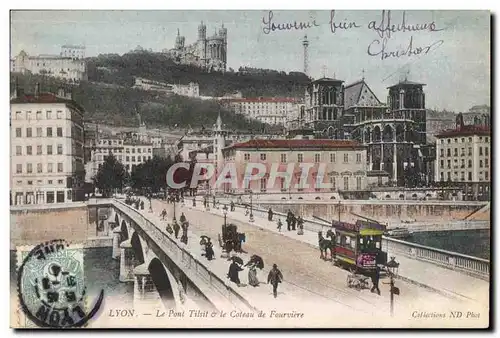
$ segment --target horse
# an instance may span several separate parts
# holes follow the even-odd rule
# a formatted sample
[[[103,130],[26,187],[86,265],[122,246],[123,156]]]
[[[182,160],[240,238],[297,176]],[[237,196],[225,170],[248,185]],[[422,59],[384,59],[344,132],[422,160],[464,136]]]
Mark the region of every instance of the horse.
[[[327,250],[330,250],[330,259],[333,259],[334,255],[334,244],[335,236],[331,230],[330,229],[327,233],[327,237],[329,237],[332,239],[327,239],[323,236],[322,231],[318,231],[318,243],[320,250],[320,258],[324,260],[327,260]]]

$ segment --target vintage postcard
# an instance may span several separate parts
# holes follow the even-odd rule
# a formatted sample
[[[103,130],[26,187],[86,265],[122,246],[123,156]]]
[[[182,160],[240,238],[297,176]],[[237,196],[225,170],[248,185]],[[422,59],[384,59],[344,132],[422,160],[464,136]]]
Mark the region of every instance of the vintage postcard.
[[[10,311],[12,328],[488,328],[490,324],[490,212],[492,164],[490,113],[490,11],[307,10],[299,11],[262,9],[245,11],[155,10],[114,11],[88,10],[13,10],[10,14]]]

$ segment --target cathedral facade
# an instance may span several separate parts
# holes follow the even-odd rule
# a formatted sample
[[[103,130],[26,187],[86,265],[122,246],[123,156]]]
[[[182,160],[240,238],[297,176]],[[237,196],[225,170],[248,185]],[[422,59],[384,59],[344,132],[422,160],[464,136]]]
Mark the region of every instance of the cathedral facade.
[[[197,41],[190,45],[185,45],[185,37],[180,35],[179,29],[178,30],[174,48],[164,51],[167,54],[175,61],[180,64],[187,64],[194,65],[209,71],[225,71],[227,64],[227,29],[223,25],[218,30],[216,29],[213,35],[207,36],[206,26],[202,21],[198,28],[198,36]]]

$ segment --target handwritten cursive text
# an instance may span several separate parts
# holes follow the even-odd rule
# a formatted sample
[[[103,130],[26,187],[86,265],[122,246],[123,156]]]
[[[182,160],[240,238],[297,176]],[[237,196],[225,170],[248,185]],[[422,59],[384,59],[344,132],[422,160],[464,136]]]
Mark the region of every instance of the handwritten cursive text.
[[[382,10],[382,16],[380,21],[377,26],[376,21],[372,21],[368,24],[368,28],[374,31],[382,38],[386,37],[390,38],[393,33],[400,32],[416,32],[421,31],[436,32],[444,29],[437,29],[434,21],[425,23],[410,24],[406,22],[406,13],[407,12],[403,11],[402,19],[401,23],[396,25],[391,23],[391,12],[389,9],[388,11]]]
[[[331,10],[330,13],[330,28],[332,33],[335,33],[337,29],[341,29],[346,30],[353,28],[359,28],[362,26],[357,25],[356,22],[348,22],[346,21],[338,23],[335,23],[334,19],[335,17],[335,10]]]
[[[382,61],[389,58],[399,58],[404,56],[408,57],[428,54],[431,50],[435,50],[445,42],[441,40],[436,41],[429,45],[421,47],[417,47],[413,46],[413,36],[411,36],[408,46],[404,49],[393,51],[388,51],[388,46],[387,46],[389,39],[386,37],[381,41],[377,39],[371,42],[368,47],[367,53],[371,56],[380,56]],[[378,49],[377,46],[381,46]]]
[[[320,25],[316,23],[316,20],[305,22],[298,22],[296,21],[284,23],[274,23],[272,19],[274,15],[273,11],[269,11],[268,16],[266,22],[266,17],[263,17],[262,21],[264,25],[263,30],[264,34],[269,34],[277,30],[280,31],[298,30],[302,30],[320,26]]]

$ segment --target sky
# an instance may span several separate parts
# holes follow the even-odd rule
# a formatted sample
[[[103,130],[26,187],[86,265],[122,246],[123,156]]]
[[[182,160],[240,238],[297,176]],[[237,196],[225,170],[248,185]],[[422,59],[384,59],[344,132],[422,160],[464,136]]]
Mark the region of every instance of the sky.
[[[104,53],[125,53],[139,46],[157,51],[173,47],[178,28],[186,40],[186,45],[196,41],[198,24],[202,21],[207,25],[207,35],[212,35],[223,23],[228,31],[228,66],[237,69],[241,66],[247,66],[288,71],[304,71],[304,55],[302,43],[305,34],[308,38],[309,75],[315,78],[326,76],[344,80],[346,85],[364,78],[382,103],[386,101],[388,87],[405,77],[409,80],[426,84],[426,108],[467,111],[471,106],[490,103],[490,13],[483,11],[404,11],[406,26],[424,28],[417,31],[399,31],[388,34],[374,28],[387,27],[388,12],[383,17],[382,10],[363,11],[327,10],[301,11],[273,10],[271,20],[269,10],[231,11],[146,11],[74,11],[11,11],[11,56],[17,55],[22,49],[30,55],[59,53],[61,44],[81,44],[86,46],[86,56],[94,56]],[[285,30],[277,29],[269,31],[270,23],[280,27],[287,23],[310,23],[311,28]],[[391,24],[402,24],[403,11],[390,11]],[[413,51],[408,55],[396,55],[396,50],[401,54],[409,50]],[[337,28],[332,32],[332,15],[335,26],[348,29]]]

